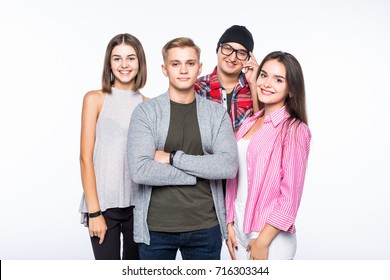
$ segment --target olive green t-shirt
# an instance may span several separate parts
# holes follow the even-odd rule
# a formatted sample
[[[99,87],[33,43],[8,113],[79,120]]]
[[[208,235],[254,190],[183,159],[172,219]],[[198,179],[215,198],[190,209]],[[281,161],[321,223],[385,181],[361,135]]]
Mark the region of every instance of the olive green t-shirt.
[[[198,230],[212,227],[218,224],[211,191],[209,180],[198,178],[196,185],[189,185],[153,186],[152,195],[148,213],[148,224],[149,230],[165,232],[182,232]],[[203,155],[201,137],[197,118],[196,99],[191,104],[181,104],[171,101],[170,122],[168,133],[164,149],[167,153],[180,150],[189,155]]]

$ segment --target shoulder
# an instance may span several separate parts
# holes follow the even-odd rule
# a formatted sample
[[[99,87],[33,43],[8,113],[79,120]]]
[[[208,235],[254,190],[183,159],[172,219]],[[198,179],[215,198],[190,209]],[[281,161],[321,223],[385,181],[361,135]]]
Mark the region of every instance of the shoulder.
[[[165,93],[153,98],[144,99],[144,101],[139,104],[138,104],[133,113],[139,113],[143,112],[147,114],[152,114],[156,112],[157,112],[158,108],[160,108],[164,105],[163,104],[167,103],[168,98],[166,93]]]
[[[151,99],[145,95],[141,93],[142,101],[145,101]]]
[[[227,115],[225,108],[218,103],[202,97],[198,97],[197,95],[197,103],[201,112],[202,113],[206,113],[214,117],[223,117],[226,112]]]
[[[311,138],[311,133],[309,128],[308,125],[303,122],[301,122],[295,121],[293,125],[292,126],[294,129],[295,133],[300,134],[302,134],[306,136]]]
[[[199,82],[197,83],[201,82],[205,82],[210,80],[210,78],[211,74],[206,74],[208,75],[204,75],[198,78],[196,82]]]
[[[195,89],[199,89],[203,88],[208,85],[210,84],[210,80],[211,74],[207,74],[209,75],[205,75],[200,77],[196,80],[194,87],[195,85]]]
[[[288,129],[287,134],[289,135],[288,139],[290,139],[290,141],[298,142],[299,143],[303,146],[309,146],[312,138],[311,132],[307,124],[304,123],[295,119],[288,125]]]
[[[150,99],[149,97],[144,94],[139,90],[133,92],[133,96],[138,96],[142,99],[140,100],[143,101]]]
[[[88,92],[84,95],[83,102],[83,107],[85,108],[89,108],[93,110],[97,110],[100,111],[101,107],[102,107],[106,93],[103,93],[102,90],[93,90]]]
[[[104,98],[106,93],[103,93],[102,90],[94,90],[87,92],[84,96],[84,102],[91,103],[96,103],[103,102]]]

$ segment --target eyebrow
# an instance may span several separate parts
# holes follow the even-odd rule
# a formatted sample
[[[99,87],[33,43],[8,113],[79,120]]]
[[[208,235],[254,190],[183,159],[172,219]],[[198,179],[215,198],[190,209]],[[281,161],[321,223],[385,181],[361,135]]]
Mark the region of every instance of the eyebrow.
[[[116,54],[112,54],[113,57],[121,57],[121,55]],[[136,56],[136,54],[129,54],[131,55],[127,55],[127,57],[132,56]]]
[[[198,60],[194,59],[191,59],[183,61],[179,60],[177,60],[173,59],[175,60],[170,60],[169,63],[179,63],[183,62],[186,63],[191,62],[195,62]]]
[[[287,79],[283,76],[279,75],[274,75],[275,77],[284,79],[285,80]],[[263,72],[263,73],[268,74],[266,71],[262,70],[260,71]]]
[[[239,51],[243,51],[249,53],[245,48],[237,48],[237,49],[232,47],[230,44],[226,43],[220,45],[223,46],[227,46],[233,49],[234,50]]]

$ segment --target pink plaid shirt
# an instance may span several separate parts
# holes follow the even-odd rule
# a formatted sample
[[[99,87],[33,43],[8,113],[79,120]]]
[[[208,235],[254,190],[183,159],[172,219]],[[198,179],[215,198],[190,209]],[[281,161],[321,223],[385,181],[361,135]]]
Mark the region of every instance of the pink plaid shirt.
[[[244,217],[244,233],[260,232],[267,223],[283,231],[295,232],[295,221],[302,194],[307,162],[310,148],[311,134],[307,125],[301,122],[297,122],[287,125],[289,115],[284,107],[265,117],[263,126],[251,139],[248,147],[246,159],[247,163],[248,191]],[[226,194],[227,222],[231,223],[234,219],[234,205],[237,194],[238,182],[237,177],[227,181]],[[250,129],[258,118],[264,115],[263,109],[244,121],[236,136],[238,142]]]

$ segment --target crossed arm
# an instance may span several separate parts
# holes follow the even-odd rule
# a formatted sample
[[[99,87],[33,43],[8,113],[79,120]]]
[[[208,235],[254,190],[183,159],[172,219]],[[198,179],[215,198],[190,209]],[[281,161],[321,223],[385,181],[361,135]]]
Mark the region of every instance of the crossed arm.
[[[169,153],[159,150],[157,146],[157,134],[149,123],[150,120],[142,109],[138,106],[133,113],[129,130],[128,145],[128,157],[132,179],[137,183],[157,186],[170,185],[192,185],[196,184],[196,177],[208,179],[216,179],[233,178],[236,174],[238,166],[237,155],[237,147],[231,127],[230,121],[226,113],[222,119],[220,125],[214,135],[212,146],[212,154],[200,155],[190,155],[186,154],[182,151],[177,151],[173,161],[173,165],[169,165]]]

